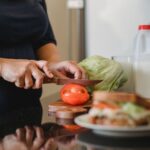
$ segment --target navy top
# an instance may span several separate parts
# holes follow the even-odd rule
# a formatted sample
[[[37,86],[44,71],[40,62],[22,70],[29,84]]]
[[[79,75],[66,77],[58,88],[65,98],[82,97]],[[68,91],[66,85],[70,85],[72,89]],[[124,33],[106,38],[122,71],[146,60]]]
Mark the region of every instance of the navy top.
[[[27,59],[37,59],[36,54],[36,50],[45,44],[50,43],[56,43],[52,29],[45,9],[43,0],[0,0],[0,58],[4,58]],[[13,111],[17,109],[29,107],[40,106],[39,99],[41,95],[41,90],[33,90],[31,89],[27,90],[18,88],[13,84],[3,80],[4,79],[0,78],[0,116],[6,113]]]

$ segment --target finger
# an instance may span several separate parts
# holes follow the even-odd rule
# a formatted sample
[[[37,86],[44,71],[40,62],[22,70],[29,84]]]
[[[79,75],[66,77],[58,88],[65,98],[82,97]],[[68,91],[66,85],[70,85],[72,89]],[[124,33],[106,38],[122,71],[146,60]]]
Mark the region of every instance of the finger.
[[[44,150],[51,150],[49,149],[57,150],[58,147],[54,140],[55,139],[48,139],[48,140],[44,146]]]
[[[82,67],[78,65],[76,61],[69,61],[76,66],[81,72],[82,73],[81,78],[83,79],[87,79],[88,78],[86,72]]]
[[[45,66],[44,65],[43,70],[47,77],[48,76],[49,78],[53,78],[55,76],[53,74],[47,66]]]
[[[25,79],[24,78],[26,77],[22,77],[18,79],[17,79],[15,83],[16,86],[20,88],[24,88],[25,84]]]
[[[38,127],[34,127],[36,133],[36,137],[34,141],[33,140],[33,144],[32,148],[34,149],[38,149],[43,145],[45,141],[44,136],[44,132],[42,128]]]
[[[31,68],[31,72],[34,79],[35,79],[35,83],[34,84],[33,89],[38,89],[42,87],[43,82],[44,78],[44,74],[35,66],[32,66]]]
[[[25,142],[25,130],[22,128],[20,128],[16,130],[16,133],[17,139],[23,142]]]
[[[39,138],[44,139],[44,132],[42,128],[38,127],[34,127],[36,134],[37,138],[38,138],[41,139]]]
[[[76,79],[78,79],[82,78],[82,73],[80,69],[78,68],[80,67],[76,67],[78,66],[73,63],[69,61],[66,61],[58,63],[55,67],[55,71],[57,68],[57,71],[61,70],[60,71],[62,70],[66,72],[66,73],[70,75],[70,74],[74,76],[73,77]],[[60,77],[58,76],[62,77],[61,76],[65,78],[67,78],[65,75],[59,72],[60,73],[56,76]],[[58,73],[53,71],[54,76],[56,74]]]
[[[25,127],[26,131],[26,142],[29,147],[31,146],[33,141],[34,133],[33,129],[32,129],[28,126]]]
[[[27,89],[32,88],[34,84],[32,77],[31,72],[27,72],[25,76],[25,87],[23,88]]]
[[[74,74],[74,78],[77,79],[81,79],[82,77],[82,72],[78,66],[73,63],[69,63],[68,70],[69,68],[70,73]]]
[[[37,66],[44,71],[44,72],[49,78],[53,78],[53,75],[49,68],[48,63],[47,61],[36,61]]]
[[[88,79],[88,77],[85,70],[83,68],[78,65],[78,66],[82,73],[82,79]]]

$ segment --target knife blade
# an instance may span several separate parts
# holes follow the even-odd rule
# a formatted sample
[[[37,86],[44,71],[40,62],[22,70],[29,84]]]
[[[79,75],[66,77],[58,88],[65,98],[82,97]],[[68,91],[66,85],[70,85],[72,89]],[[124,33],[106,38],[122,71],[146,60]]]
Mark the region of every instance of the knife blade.
[[[53,83],[57,84],[58,85],[62,85],[72,83],[81,85],[85,86],[89,86],[97,84],[103,81],[101,80],[96,80],[82,79],[72,79],[68,78],[70,79],[64,79],[55,77],[53,78],[45,78],[44,80],[44,84]]]

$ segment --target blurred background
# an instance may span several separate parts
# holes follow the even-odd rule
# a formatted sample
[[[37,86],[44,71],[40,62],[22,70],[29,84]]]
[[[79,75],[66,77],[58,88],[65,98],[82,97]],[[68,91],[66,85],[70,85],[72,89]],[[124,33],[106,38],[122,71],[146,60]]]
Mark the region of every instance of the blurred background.
[[[88,0],[46,0],[47,2],[48,14],[56,37],[58,45],[62,58],[62,60],[66,60],[70,59],[74,60],[79,61],[88,56],[95,55],[100,55],[111,58],[113,56],[129,56],[133,54],[133,48],[134,42],[138,28],[138,25],[143,24],[150,24],[150,0]],[[44,85],[43,91],[42,102],[43,103],[43,99],[48,98],[49,100],[53,100],[53,95],[55,95],[61,87],[56,85]],[[47,106],[47,105],[44,101],[44,105]]]

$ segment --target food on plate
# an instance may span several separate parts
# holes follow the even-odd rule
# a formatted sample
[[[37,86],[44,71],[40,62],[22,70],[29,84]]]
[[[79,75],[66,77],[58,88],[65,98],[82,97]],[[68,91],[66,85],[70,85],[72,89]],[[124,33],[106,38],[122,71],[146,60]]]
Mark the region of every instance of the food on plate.
[[[90,97],[88,92],[86,88],[83,86],[76,84],[67,84],[65,85],[64,85],[60,92],[61,98],[65,103],[72,105],[81,105],[85,103],[89,100],[89,96]]]
[[[127,76],[122,67],[121,64],[113,60],[106,58],[105,58],[101,56],[94,56],[87,58],[80,62],[79,65],[84,68],[87,74],[89,79],[99,80],[103,80],[103,81],[93,87],[92,88],[92,92],[93,90],[97,90],[110,91],[115,90],[122,86],[127,80]]]
[[[128,126],[133,127],[137,126],[146,125],[150,124],[150,108],[150,102],[147,101],[147,103],[143,103],[139,102],[142,101],[136,97],[135,94],[122,93],[118,92],[104,92],[96,91],[98,92],[94,92],[93,99],[94,99],[92,107],[89,112],[90,122],[94,124],[104,125],[119,126]]]

